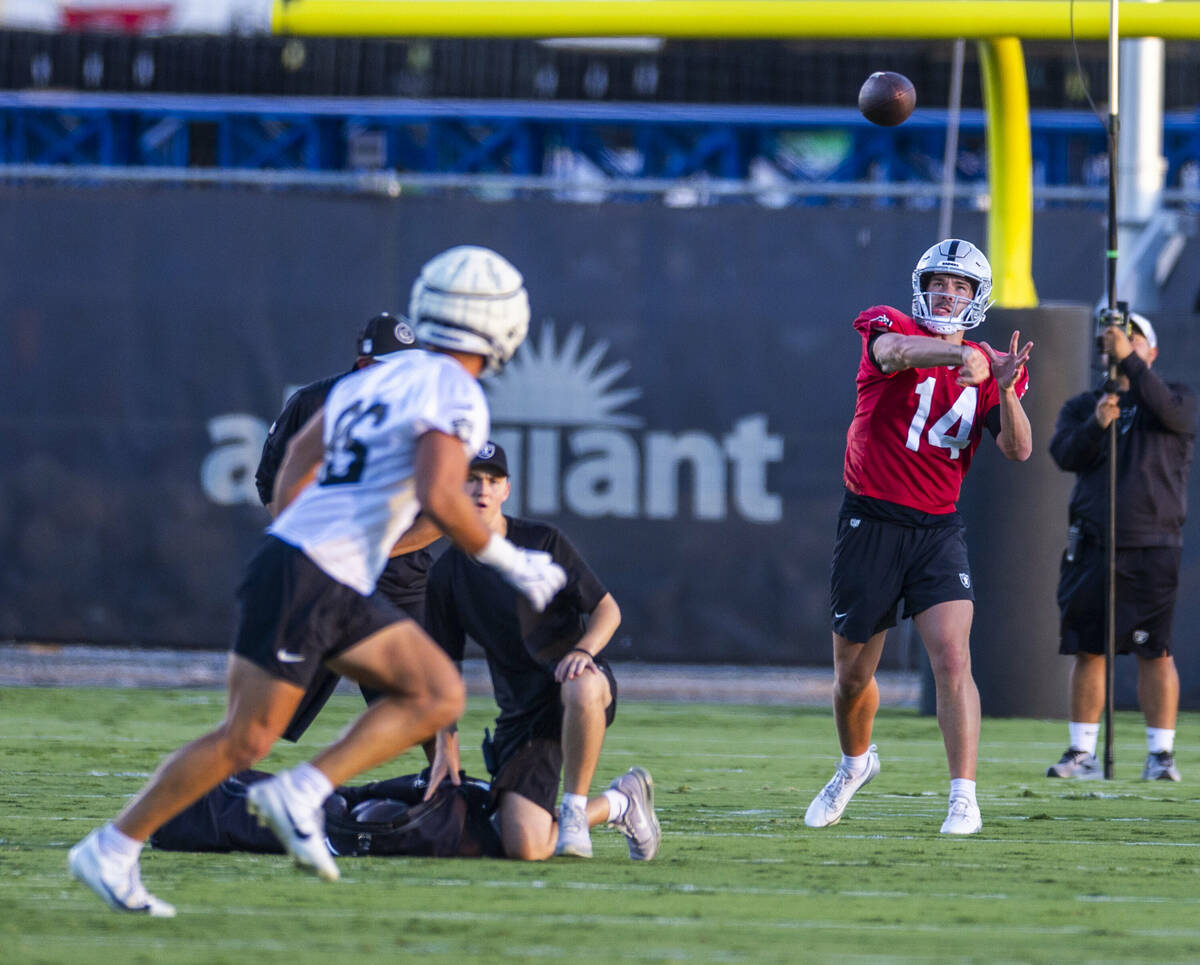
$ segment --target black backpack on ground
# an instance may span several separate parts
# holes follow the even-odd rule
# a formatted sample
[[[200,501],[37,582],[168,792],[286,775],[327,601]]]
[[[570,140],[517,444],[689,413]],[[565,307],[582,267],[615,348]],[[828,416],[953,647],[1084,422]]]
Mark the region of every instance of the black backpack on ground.
[[[423,802],[429,769],[420,773],[355,787],[339,786],[324,804],[327,837],[333,854],[343,856],[503,857],[503,848],[490,819],[489,784],[461,773],[459,787],[446,780],[429,802]],[[236,773],[155,832],[149,842],[159,850],[282,853],[283,849],[271,830],[261,827],[245,808],[248,786],[273,775],[267,772],[251,770]]]

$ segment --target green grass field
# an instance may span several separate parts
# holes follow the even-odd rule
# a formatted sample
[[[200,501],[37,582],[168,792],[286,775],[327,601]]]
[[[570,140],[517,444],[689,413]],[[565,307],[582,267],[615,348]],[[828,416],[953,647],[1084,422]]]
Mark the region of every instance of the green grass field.
[[[595,789],[636,762],[654,773],[664,841],[657,861],[630,863],[621,837],[607,828],[594,830],[595,859],[523,864],[496,860],[340,859],[343,881],[330,885],[297,873],[282,856],[145,853],[142,874],[150,890],[178,906],[179,918],[155,920],[116,915],[66,875],[66,848],[120,807],[165,754],[219,720],[224,696],[208,691],[0,689],[0,962],[248,963],[487,962],[1196,962],[1200,954],[1200,715],[1184,715],[1178,733],[1183,784],[1139,782],[1145,744],[1137,715],[1118,714],[1116,780],[1081,784],[1041,777],[1066,744],[1061,721],[985,720],[979,786],[985,829],[972,839],[941,838],[947,779],[935,720],[904,711],[882,711],[876,731],[883,771],[854,801],[840,825],[817,832],[803,827],[803,810],[833,769],[835,742],[828,710],[678,703],[624,703],[608,736]],[[300,746],[281,745],[262,766],[271,771],[295,763],[332,736],[359,708],[355,698],[336,697]],[[472,700],[464,726],[464,768],[483,773],[475,740],[494,713],[488,700]],[[422,760],[411,754],[370,776],[385,777],[417,770]]]

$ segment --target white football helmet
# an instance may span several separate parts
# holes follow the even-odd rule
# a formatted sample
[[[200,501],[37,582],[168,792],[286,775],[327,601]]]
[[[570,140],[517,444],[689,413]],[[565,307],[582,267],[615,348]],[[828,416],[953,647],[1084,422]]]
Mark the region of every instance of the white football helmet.
[[[992,273],[988,260],[979,249],[969,242],[957,239],[946,239],[927,250],[918,261],[912,274],[912,315],[924,328],[937,334],[948,335],[956,331],[974,328],[984,321],[986,312],[991,305]],[[927,289],[927,276],[939,273],[950,274],[966,278],[974,284],[974,295],[969,301],[957,296],[960,302],[952,316],[939,316],[934,314]]]
[[[461,245],[445,251],[426,262],[412,287],[408,312],[420,345],[477,354],[486,358],[485,374],[499,371],[511,358],[526,336],[530,317],[530,308],[522,276],[512,264],[493,250],[481,246]]]

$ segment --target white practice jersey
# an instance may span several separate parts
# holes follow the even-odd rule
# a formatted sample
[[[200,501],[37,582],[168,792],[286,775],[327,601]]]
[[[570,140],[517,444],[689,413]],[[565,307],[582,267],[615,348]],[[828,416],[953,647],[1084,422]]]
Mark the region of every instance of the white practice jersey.
[[[379,362],[338,380],[325,402],[324,433],[325,455],[316,479],[276,519],[267,531],[301,550],[329,576],[367,596],[372,592],[397,539],[411,526],[419,511],[414,479],[417,440],[428,431],[438,431],[461,439],[468,458],[483,447],[489,434],[489,413],[485,397],[477,381],[452,357],[438,353],[410,349],[394,359]]]

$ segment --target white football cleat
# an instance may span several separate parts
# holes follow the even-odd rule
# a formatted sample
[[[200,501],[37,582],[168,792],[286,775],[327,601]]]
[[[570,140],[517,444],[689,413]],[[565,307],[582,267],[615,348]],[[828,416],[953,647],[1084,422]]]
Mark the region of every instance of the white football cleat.
[[[176,908],[149,894],[141,883],[138,862],[126,865],[104,854],[99,844],[98,830],[94,830],[68,852],[68,867],[71,875],[88,887],[115,910],[167,918],[176,916]]]
[[[554,852],[554,856],[569,856],[585,858],[591,858],[593,853],[586,813],[584,808],[560,806],[558,821],[558,835]]]
[[[940,830],[941,834],[956,835],[969,835],[977,833],[982,829],[982,819],[978,804],[964,797],[954,797],[950,802],[947,816]]]
[[[858,790],[873,779],[880,772],[880,763],[875,744],[871,744],[868,750],[868,765],[860,775],[852,775],[840,764],[831,779],[813,800],[806,811],[805,822],[807,826],[816,828],[832,826],[839,822],[846,807],[853,796]]]
[[[256,816],[260,825],[271,829],[298,866],[311,871],[326,881],[336,881],[341,876],[326,844],[324,830],[324,812],[321,807],[309,808],[289,801],[289,789],[286,784],[286,775],[280,775],[251,785],[247,793],[247,808],[250,814]]]

